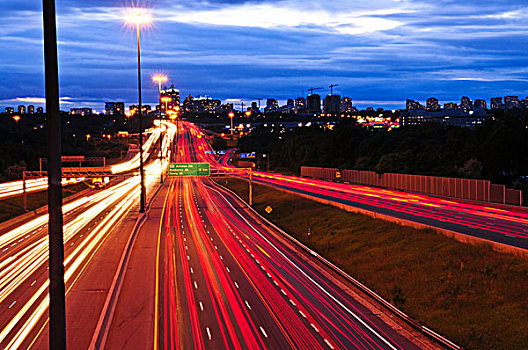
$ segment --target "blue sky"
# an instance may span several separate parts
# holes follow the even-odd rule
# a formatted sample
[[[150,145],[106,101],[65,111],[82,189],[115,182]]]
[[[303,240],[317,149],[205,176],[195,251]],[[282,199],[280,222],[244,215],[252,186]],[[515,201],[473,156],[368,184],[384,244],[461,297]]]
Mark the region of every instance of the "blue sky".
[[[407,98],[423,101],[432,95],[443,101],[459,101],[462,94],[474,99],[508,95],[526,96],[528,75],[528,1],[420,0],[338,0],[330,1],[300,0],[266,1],[223,0],[183,1],[154,0],[146,1],[63,0],[57,1],[60,81],[63,110],[75,106],[89,106],[101,111],[105,100],[122,100],[128,104],[137,102],[135,34],[123,21],[124,7],[138,5],[149,7],[155,21],[142,35],[143,100],[154,105],[157,98],[157,87],[150,79],[155,73],[164,72],[183,95],[208,95],[216,98],[249,101],[259,97],[285,99],[305,95],[309,87],[324,88],[319,94],[329,94],[329,83],[339,84],[335,92],[352,97],[355,105],[361,107],[403,108]],[[0,107],[31,103],[40,106],[44,95],[41,0],[18,1],[0,0],[0,51]]]

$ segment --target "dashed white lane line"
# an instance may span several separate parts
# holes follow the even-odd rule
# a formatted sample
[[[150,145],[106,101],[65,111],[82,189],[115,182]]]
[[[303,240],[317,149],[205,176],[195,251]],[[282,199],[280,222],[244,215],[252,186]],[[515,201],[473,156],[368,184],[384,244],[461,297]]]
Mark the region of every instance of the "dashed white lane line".
[[[35,279],[31,284],[30,286],[31,286],[35,285],[36,281]]]
[[[330,349],[334,349],[333,345],[325,338],[324,341],[329,347]]]
[[[194,286],[196,290],[198,287],[197,283],[198,282],[194,281]]]
[[[304,318],[306,318],[306,316],[300,309],[299,311],[300,315]]]
[[[202,302],[200,300],[199,305],[202,312],[204,311],[204,310]]]
[[[227,266],[226,269],[229,274],[230,272],[230,270]]]
[[[285,291],[282,289],[280,290],[283,295],[287,295]]]
[[[268,336],[266,332],[262,326],[259,327],[261,331],[265,338],[268,338]]]
[[[312,323],[310,323],[310,325],[315,331],[319,333],[319,331],[317,327]]]
[[[12,303],[11,304],[9,307],[10,310],[16,303],[16,301],[12,301],[14,302]]]
[[[294,300],[289,299],[289,301],[293,306],[297,306],[296,305],[293,301]]]
[[[234,282],[235,285],[238,290],[239,286],[237,283],[237,282]]]
[[[211,333],[209,327],[206,327],[206,330],[208,335],[208,339],[211,340],[212,338]]]
[[[251,307],[247,300],[245,300],[245,303],[249,310],[251,310]]]
[[[187,255],[187,259],[190,260],[190,256]]]
[[[191,274],[195,273],[194,272],[192,266],[190,269]]]
[[[223,259],[222,255],[221,254],[220,256],[219,256],[222,261]]]

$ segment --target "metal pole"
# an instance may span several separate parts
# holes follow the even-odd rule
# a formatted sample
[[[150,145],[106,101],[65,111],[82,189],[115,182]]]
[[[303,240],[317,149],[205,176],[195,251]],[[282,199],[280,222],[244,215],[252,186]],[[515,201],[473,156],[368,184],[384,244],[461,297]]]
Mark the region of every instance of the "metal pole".
[[[24,211],[28,212],[27,207],[27,200],[26,183],[26,173],[24,170],[23,175],[23,207]]]
[[[249,168],[249,205],[252,206],[252,195],[252,168]]]
[[[138,94],[139,128],[139,135],[140,157],[140,180],[140,208],[139,212],[141,213],[145,212],[145,201],[146,193],[144,177],[143,162],[143,136],[142,109],[142,104],[141,81],[141,73],[140,50],[140,28],[138,23],[137,25],[137,44],[138,66]]]
[[[161,79],[157,82],[159,82],[159,107],[160,105],[159,112],[159,125],[160,135],[159,139],[160,155],[160,183],[163,183],[163,177],[162,170],[163,172],[163,167],[162,160],[163,162],[162,151],[162,138],[161,121],[162,117],[161,108]]]
[[[62,178],[61,161],[61,141],[59,91],[55,4],[55,0],[43,0],[44,53],[45,69],[45,84],[47,123],[48,161],[48,201],[49,223],[48,229],[49,233],[49,278],[50,282],[49,291],[50,298],[49,317],[49,349],[66,349],[66,326],[65,303],[64,261],[62,198],[62,189],[61,182]]]

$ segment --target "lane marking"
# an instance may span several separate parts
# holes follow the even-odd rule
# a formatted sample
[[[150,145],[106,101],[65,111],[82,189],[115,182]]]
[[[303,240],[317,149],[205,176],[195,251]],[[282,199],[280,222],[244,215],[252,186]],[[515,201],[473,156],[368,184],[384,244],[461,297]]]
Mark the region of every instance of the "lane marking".
[[[198,282],[194,281],[194,286],[196,290],[198,287],[197,283]]]
[[[16,300],[14,301],[13,302],[9,307],[10,310],[16,303]]]
[[[234,282],[235,285],[238,290],[239,286],[237,283],[237,282]]]
[[[333,345],[325,338],[324,341],[329,347],[330,349],[334,349]]]
[[[211,340],[212,338],[211,333],[209,327],[206,327],[206,330],[208,335],[208,339]]]
[[[202,302],[200,300],[199,305],[202,312],[204,311],[204,310]]]
[[[262,326],[259,327],[265,338],[268,338],[268,336],[266,332]]]
[[[245,303],[247,307],[251,310],[252,310],[250,305],[246,299],[245,302]]]

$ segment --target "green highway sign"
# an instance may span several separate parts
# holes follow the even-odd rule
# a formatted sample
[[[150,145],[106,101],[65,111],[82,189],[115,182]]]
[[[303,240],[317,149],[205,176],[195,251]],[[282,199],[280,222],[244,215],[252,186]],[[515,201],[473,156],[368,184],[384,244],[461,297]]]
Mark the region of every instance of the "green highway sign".
[[[210,163],[170,163],[169,166],[168,175],[177,177],[198,176],[210,176]]]

